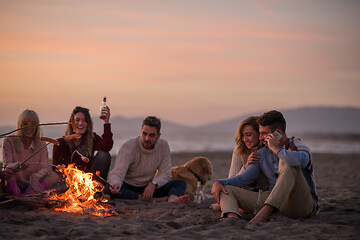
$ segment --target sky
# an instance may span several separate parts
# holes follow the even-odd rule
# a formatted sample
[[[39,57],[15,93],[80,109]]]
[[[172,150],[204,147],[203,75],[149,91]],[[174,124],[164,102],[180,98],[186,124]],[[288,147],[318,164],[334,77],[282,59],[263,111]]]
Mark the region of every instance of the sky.
[[[233,118],[250,113],[275,109],[286,109],[309,106],[360,107],[360,1],[343,0],[268,1],[222,0],[124,1],[24,0],[0,0],[0,125],[15,125],[19,114],[26,109],[33,109],[39,114],[41,123],[67,121],[73,108],[77,106],[88,107],[92,116],[97,117],[103,96],[107,97],[112,117],[118,115],[128,118],[155,115],[162,119],[189,126],[197,126]]]

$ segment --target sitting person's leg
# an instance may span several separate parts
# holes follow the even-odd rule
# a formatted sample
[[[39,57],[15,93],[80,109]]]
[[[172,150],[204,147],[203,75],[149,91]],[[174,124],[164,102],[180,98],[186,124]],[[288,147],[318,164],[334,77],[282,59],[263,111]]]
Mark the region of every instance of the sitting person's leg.
[[[308,217],[312,212],[314,204],[310,191],[309,187],[304,177],[301,169],[295,168],[290,166],[284,162],[280,160],[279,163],[279,176],[274,188],[265,203],[279,210],[283,215],[294,218],[304,217]]]
[[[139,199],[139,195],[144,191],[145,187],[135,187],[128,184],[124,182],[121,187],[120,191],[118,193],[114,194],[110,191],[110,187],[109,184],[106,184],[104,189],[103,191],[105,195],[110,195],[111,198],[127,199],[131,200],[135,200]]]
[[[8,181],[6,185],[6,192],[11,195],[15,195],[18,196],[22,195],[22,193],[19,186],[18,186],[16,181],[14,180],[10,180],[12,181]]]
[[[51,170],[47,176],[45,177],[43,181],[45,182],[49,189],[53,188],[54,186],[57,182],[62,180],[58,173],[54,171]]]
[[[95,181],[96,180],[102,182],[96,175],[96,172],[99,171],[102,178],[106,180],[109,170],[111,162],[111,156],[109,152],[100,151],[99,150],[95,156],[94,155],[93,163],[91,168],[91,172],[93,173]]]
[[[166,198],[167,196],[167,201],[170,202],[175,202],[184,203],[189,201],[190,199],[188,195],[184,195],[186,188],[186,183],[182,180],[172,180],[163,186],[155,190],[153,197],[156,198]]]
[[[225,188],[227,190],[228,194],[221,193],[220,196],[221,217],[238,217],[242,215],[239,212],[239,208],[243,209],[245,212],[252,213],[254,212],[254,210],[261,207],[268,196],[270,192],[268,191],[263,192],[260,197],[259,203],[257,203],[259,193],[257,192],[251,191],[241,188],[229,185],[226,185]]]

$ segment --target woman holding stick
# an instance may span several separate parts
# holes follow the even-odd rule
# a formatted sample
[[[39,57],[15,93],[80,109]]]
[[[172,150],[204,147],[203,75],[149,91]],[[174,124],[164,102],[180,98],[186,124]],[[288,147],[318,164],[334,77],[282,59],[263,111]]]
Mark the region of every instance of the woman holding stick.
[[[40,138],[42,134],[39,126],[39,117],[35,111],[27,109],[22,112],[19,117],[17,123],[17,128],[22,128],[13,135],[5,137],[2,146],[2,157],[5,171],[12,173],[14,175],[7,175],[6,179],[7,181],[6,190],[9,194],[14,195],[30,194],[32,193],[44,191],[54,183],[50,176],[54,174],[49,167],[49,160],[46,145]]]
[[[95,174],[97,170],[100,172],[100,176],[106,180],[111,161],[111,156],[108,152],[112,149],[113,143],[111,128],[109,121],[110,115],[110,110],[107,106],[103,111],[106,118],[103,118],[104,124],[104,132],[102,136],[97,135],[93,130],[93,123],[89,113],[89,109],[77,106],[71,113],[70,120],[73,119],[74,124],[68,126],[65,135],[65,137],[57,139],[61,145],[53,147],[53,165],[69,164],[74,163],[77,168],[85,172],[92,172],[95,179],[99,180]],[[95,151],[99,152],[94,156]]]

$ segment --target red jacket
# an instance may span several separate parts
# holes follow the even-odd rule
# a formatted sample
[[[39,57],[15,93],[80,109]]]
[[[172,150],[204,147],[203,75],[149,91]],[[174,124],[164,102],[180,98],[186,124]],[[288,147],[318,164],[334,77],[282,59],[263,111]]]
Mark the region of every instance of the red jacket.
[[[85,156],[89,158],[89,163],[82,161],[80,155],[76,153],[74,154],[71,162],[71,156],[75,149],[70,149],[70,147],[67,143],[64,138],[57,139],[61,145],[58,146],[54,145],[53,150],[53,165],[59,165],[63,164],[67,165],[74,162],[78,169],[82,170],[85,172],[89,172],[93,163],[94,153],[96,150],[100,150],[108,152],[112,149],[113,145],[113,141],[112,137],[113,135],[111,131],[111,124],[104,124],[104,132],[101,137],[94,132],[94,136],[95,136],[93,144],[93,150],[91,156]]]

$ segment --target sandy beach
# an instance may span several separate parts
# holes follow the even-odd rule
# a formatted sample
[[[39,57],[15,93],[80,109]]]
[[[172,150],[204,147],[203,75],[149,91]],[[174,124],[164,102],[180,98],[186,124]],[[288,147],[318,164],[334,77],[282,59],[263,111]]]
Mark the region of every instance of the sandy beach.
[[[249,224],[248,221],[251,215],[247,215],[241,220],[219,220],[220,213],[208,208],[214,201],[211,197],[200,204],[192,202],[182,205],[170,203],[159,203],[135,201],[114,200],[110,202],[118,209],[132,210],[132,212],[103,218],[85,214],[79,214],[54,211],[51,207],[41,202],[18,200],[7,203],[0,203],[0,239],[126,239],[187,239],[327,239],[360,239],[360,176],[358,172],[360,168],[360,154],[313,154],[315,174],[321,209],[319,215],[306,219],[291,219],[281,216],[275,216],[267,222],[257,225]],[[213,178],[204,190],[210,195],[211,184],[215,179],[227,177],[232,152],[203,152],[201,153],[178,153],[172,154],[173,165],[180,165],[197,156],[204,156],[211,160],[213,167]]]

